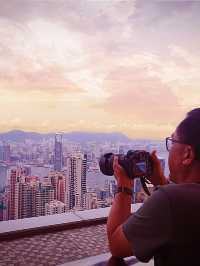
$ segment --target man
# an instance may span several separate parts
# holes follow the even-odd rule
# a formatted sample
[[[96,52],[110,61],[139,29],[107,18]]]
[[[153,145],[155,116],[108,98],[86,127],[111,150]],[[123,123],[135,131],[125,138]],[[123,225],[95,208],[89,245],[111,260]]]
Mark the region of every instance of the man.
[[[169,161],[170,179],[174,184],[169,184],[168,180],[165,178],[155,151],[151,154],[154,166],[154,170],[150,181],[156,186],[159,185],[146,202],[142,206],[139,210],[131,215],[131,196],[128,190],[132,190],[133,181],[128,178],[123,168],[118,164],[117,157],[115,157],[113,165],[115,175],[119,189],[124,191],[116,194],[107,222],[107,231],[111,254],[115,257],[126,257],[134,255],[142,262],[147,262],[154,257],[154,265],[159,266],[163,265],[172,266],[183,265],[192,266],[200,265],[200,254],[199,250],[200,236],[200,107],[188,113],[185,119],[180,123],[171,137],[166,139],[166,146],[169,153]]]

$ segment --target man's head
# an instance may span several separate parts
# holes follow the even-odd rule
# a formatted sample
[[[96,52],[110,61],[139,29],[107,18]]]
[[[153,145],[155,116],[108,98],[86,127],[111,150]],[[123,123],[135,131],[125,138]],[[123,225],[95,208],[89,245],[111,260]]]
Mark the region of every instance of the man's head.
[[[196,108],[188,113],[186,117],[178,126],[175,131],[172,135],[172,141],[171,139],[172,144],[171,148],[169,152],[169,166],[171,179],[178,183],[187,182],[193,182],[200,181],[200,122],[200,108]],[[199,175],[199,180],[196,179]]]

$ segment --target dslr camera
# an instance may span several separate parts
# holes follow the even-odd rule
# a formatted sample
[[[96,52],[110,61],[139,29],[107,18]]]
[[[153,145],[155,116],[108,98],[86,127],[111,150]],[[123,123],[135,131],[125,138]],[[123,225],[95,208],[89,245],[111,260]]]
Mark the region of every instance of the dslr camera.
[[[127,175],[130,179],[139,178],[140,178],[142,184],[145,192],[149,195],[150,194],[146,185],[146,183],[149,183],[149,180],[152,174],[153,167],[152,162],[150,155],[150,153],[143,150],[129,150],[126,155],[120,154],[115,155],[112,153],[107,153],[101,156],[99,163],[100,168],[101,172],[105,175],[112,176],[114,173],[113,166],[113,162],[114,156],[118,156],[118,162],[122,167],[125,171]]]

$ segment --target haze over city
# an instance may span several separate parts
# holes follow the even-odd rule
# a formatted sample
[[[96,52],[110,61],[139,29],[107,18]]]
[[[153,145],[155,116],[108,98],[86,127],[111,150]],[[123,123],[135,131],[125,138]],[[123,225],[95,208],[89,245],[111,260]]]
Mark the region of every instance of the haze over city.
[[[0,103],[1,107],[0,132],[16,129],[21,129],[26,131],[49,132],[65,131],[121,132],[132,138],[163,138],[172,133],[176,125],[187,111],[198,106],[200,101],[200,78],[199,74],[200,66],[200,37],[199,33],[200,23],[200,1],[102,1],[98,0],[78,1],[49,1],[27,1],[23,0],[5,1],[0,0],[0,19]]]

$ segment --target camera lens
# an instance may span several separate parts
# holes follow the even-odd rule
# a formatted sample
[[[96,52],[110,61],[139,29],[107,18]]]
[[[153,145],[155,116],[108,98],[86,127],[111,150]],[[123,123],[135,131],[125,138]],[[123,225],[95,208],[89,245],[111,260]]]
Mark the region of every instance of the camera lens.
[[[107,153],[103,155],[102,155],[100,159],[99,164],[101,172],[105,175],[112,176],[114,174],[113,167],[113,162],[114,154],[112,153]]]

